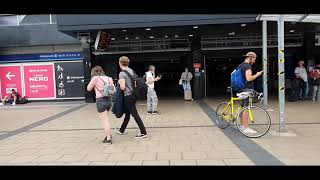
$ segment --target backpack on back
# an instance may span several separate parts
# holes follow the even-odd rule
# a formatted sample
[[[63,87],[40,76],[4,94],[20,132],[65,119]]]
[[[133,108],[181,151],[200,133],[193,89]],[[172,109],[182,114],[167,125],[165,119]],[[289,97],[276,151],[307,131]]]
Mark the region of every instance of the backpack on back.
[[[237,67],[231,74],[231,86],[233,90],[238,91],[242,91],[244,89],[247,82],[244,76],[243,75],[240,67]]]
[[[146,98],[148,89],[148,85],[146,83],[146,77],[140,77],[136,74],[132,75],[126,70],[123,70],[130,78],[132,82],[132,85],[133,89],[131,89],[127,86],[129,89],[137,99]]]
[[[99,92],[100,92],[103,97],[110,97],[112,98],[116,91],[115,87],[109,80],[109,83],[107,83],[99,76],[98,76],[104,83],[103,90],[101,91],[97,88]],[[110,78],[109,76],[108,78]]]

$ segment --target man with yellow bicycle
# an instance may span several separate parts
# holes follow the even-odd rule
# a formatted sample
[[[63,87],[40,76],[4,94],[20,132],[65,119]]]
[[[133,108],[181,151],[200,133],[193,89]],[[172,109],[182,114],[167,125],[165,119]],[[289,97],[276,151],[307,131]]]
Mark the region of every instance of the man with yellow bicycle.
[[[241,87],[233,90],[237,91],[237,93],[232,93],[235,94],[243,92],[247,92],[254,91],[254,83],[253,81],[263,74],[263,71],[257,72],[256,74],[252,75],[252,66],[256,61],[257,55],[253,52],[248,52],[245,56],[245,61],[238,65],[237,69],[244,79],[245,84],[239,85],[243,87]],[[241,115],[240,124],[242,124],[238,127],[245,133],[253,134],[258,133],[252,129],[248,127],[249,119],[249,114],[247,110],[245,110]],[[241,106],[244,107],[249,105],[249,100],[248,98],[241,100]]]

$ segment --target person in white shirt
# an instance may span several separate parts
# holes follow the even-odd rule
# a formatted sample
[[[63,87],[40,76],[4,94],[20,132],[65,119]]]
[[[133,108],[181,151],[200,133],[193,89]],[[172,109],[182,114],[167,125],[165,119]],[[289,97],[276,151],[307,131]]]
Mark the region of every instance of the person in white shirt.
[[[155,82],[161,79],[159,76],[155,77],[155,67],[152,65],[149,66],[149,70],[150,71],[146,72],[146,82],[148,86],[147,101],[147,114],[150,115],[150,114],[154,115],[158,114],[159,115],[161,114],[157,111],[158,99],[157,95],[155,89],[154,91]]]
[[[191,89],[190,81],[191,81],[193,77],[192,73],[188,71],[188,68],[185,68],[185,73],[184,71],[181,75],[182,84],[184,91],[188,90],[192,90]]]
[[[191,86],[190,81],[191,81],[193,77],[192,73],[188,71],[188,68],[185,68],[185,73],[184,71],[181,75],[181,78],[179,84],[183,86],[184,94],[185,101],[186,100],[193,100],[192,97]]]
[[[294,72],[296,77],[301,79],[302,81],[302,87],[300,88],[299,99],[302,100],[306,100],[308,96],[309,89],[308,84],[308,78],[307,71],[304,65],[304,61],[302,60],[301,59],[298,63],[298,67],[296,67]]]

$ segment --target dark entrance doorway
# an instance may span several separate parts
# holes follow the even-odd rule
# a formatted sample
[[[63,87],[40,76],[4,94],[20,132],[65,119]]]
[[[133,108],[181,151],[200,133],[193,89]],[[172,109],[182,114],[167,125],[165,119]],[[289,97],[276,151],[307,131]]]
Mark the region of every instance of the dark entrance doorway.
[[[150,53],[130,54],[126,54],[130,59],[130,66],[141,78],[148,70],[149,65],[154,65],[156,68],[156,75],[162,75],[162,79],[156,83],[155,89],[159,97],[178,97],[183,96],[182,86],[179,85],[179,81],[181,74],[187,66],[189,58],[188,57],[188,52],[164,52],[160,53]],[[95,61],[94,65],[98,65],[102,66],[108,76],[110,76],[116,80],[118,79],[118,75],[120,71],[118,64],[118,60],[121,55],[111,54],[113,55],[102,55],[96,56],[93,61]]]
[[[242,59],[238,59],[220,58],[206,58],[206,81],[207,85],[206,91],[207,89],[207,96],[213,96],[218,95],[225,94],[228,86],[230,86],[230,75],[235,68],[242,62]]]
[[[160,81],[156,82],[155,89],[159,97],[177,97],[182,96],[183,90],[182,92],[182,87],[178,84],[181,74],[184,70],[185,66],[184,58],[179,58],[181,59],[165,59],[158,61],[148,61],[148,60],[141,62],[138,61],[130,63],[130,67],[135,70],[138,75],[142,77],[148,70],[149,65],[154,65],[156,68],[156,76],[158,75],[162,75],[162,77]]]

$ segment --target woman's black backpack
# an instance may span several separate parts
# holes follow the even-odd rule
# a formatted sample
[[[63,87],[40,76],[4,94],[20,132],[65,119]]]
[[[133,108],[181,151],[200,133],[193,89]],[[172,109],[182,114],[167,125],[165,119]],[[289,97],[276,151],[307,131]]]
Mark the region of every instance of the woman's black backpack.
[[[133,89],[128,88],[130,89],[130,90],[134,95],[137,99],[146,99],[148,89],[148,85],[146,83],[146,78],[144,77],[139,77],[135,72],[134,75],[131,75],[127,70],[123,70],[130,78],[132,82],[132,85]]]

